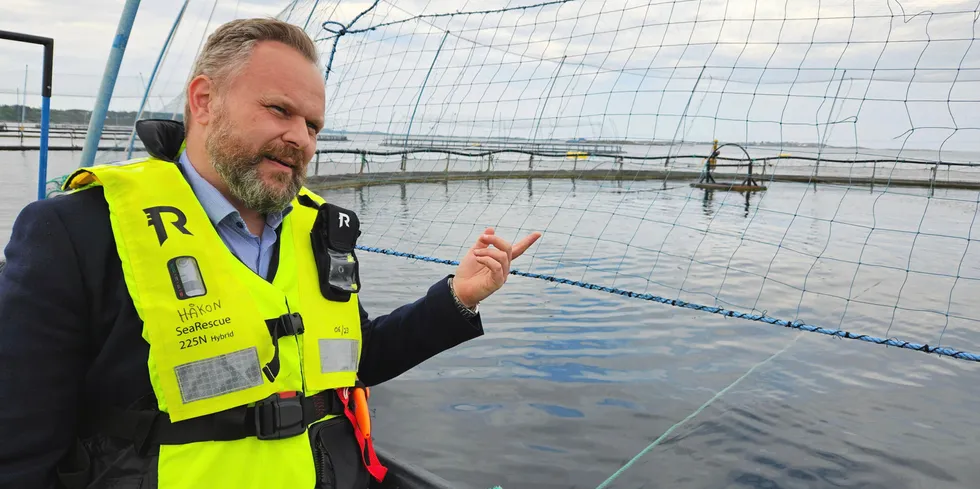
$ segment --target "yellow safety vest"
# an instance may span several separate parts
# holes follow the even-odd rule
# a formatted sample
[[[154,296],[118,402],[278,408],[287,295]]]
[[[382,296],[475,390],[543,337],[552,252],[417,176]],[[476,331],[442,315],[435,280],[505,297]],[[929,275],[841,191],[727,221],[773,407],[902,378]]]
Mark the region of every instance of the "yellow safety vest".
[[[126,285],[143,325],[142,336],[150,344],[148,362],[150,378],[159,409],[176,422],[250,404],[281,392],[301,392],[305,395],[354,385],[361,349],[361,334],[357,292],[351,293],[343,300],[327,300],[322,291],[310,235],[319,210],[293,201],[293,209],[282,222],[277,273],[271,283],[254,273],[233,255],[220,237],[176,164],[151,157],[121,164],[80,169],[68,178],[63,188],[74,191],[102,185],[109,210],[111,224]],[[280,439],[245,438],[231,441],[212,441],[160,446],[157,468],[160,489],[225,487],[244,488],[313,488],[315,476],[314,463],[309,436],[293,436]],[[297,313],[302,320],[303,332],[278,338],[276,346],[267,321],[296,319]],[[301,193],[320,205],[324,200],[304,188]],[[353,254],[339,255],[353,263]]]

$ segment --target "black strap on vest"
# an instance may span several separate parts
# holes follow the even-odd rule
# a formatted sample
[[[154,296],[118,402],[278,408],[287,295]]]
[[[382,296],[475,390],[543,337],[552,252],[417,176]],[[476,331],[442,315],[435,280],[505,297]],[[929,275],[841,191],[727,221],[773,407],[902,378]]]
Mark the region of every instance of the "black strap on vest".
[[[283,337],[297,335],[301,334],[305,331],[302,318],[299,313],[293,313],[289,314],[285,314],[275,319],[265,320],[273,343],[274,349],[274,355],[268,364],[263,367],[263,371],[269,381],[274,382],[280,370],[279,351],[278,340]]]
[[[307,397],[299,393],[278,393],[256,403],[254,407],[242,406],[212,414],[172,423],[167,414],[156,410],[135,410],[110,407],[102,410],[99,419],[95,420],[93,428],[99,433],[131,441],[140,455],[145,456],[151,446],[182,444],[205,441],[229,441],[254,436],[260,439],[277,439],[286,438],[304,433],[308,426],[327,415],[342,415],[345,409],[333,389]]]

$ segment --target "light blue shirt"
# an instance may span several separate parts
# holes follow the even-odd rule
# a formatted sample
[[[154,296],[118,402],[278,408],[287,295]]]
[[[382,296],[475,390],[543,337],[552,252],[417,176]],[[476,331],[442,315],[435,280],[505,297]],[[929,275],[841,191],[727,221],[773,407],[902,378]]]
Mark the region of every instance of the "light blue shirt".
[[[247,266],[263,278],[267,278],[274,244],[277,238],[276,229],[292,209],[291,204],[282,212],[268,214],[261,236],[257,236],[251,233],[240,214],[228,200],[212,185],[201,176],[189,161],[187,153],[183,152],[179,158],[178,163],[182,168],[192,189],[221,238],[231,251],[236,256]]]

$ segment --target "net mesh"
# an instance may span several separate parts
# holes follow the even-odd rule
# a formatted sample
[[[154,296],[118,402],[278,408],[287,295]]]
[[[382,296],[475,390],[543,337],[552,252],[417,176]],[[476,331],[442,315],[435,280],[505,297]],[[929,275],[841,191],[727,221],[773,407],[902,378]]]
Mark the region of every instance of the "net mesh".
[[[973,298],[980,292],[980,257],[971,237],[980,199],[980,177],[975,163],[980,56],[974,45],[978,6],[964,2],[863,2],[838,0],[811,2],[693,0],[649,1],[540,1],[422,2],[297,0],[285,6],[278,17],[305,28],[319,47],[326,88],[326,123],[310,173],[310,185],[340,204],[353,206],[362,218],[362,245],[441,259],[459,260],[487,225],[511,240],[537,230],[545,235],[514,267],[525,271],[732,310],[926,344],[979,351]],[[165,107],[183,107],[179,95]]]
[[[282,17],[307,29],[321,48],[327,85],[327,138],[312,171],[324,187],[359,182],[358,191],[332,191],[336,197],[361,206],[367,245],[426,256],[459,260],[486,225],[513,240],[536,229],[545,235],[519,269],[697,303],[923,343],[975,349],[977,316],[969,300],[978,291],[978,254],[972,238],[980,181],[974,163],[979,56],[974,49],[976,6],[959,3],[821,1],[804,4],[739,1],[556,1],[544,2],[466,2],[451,9],[437,2],[296,2]]]

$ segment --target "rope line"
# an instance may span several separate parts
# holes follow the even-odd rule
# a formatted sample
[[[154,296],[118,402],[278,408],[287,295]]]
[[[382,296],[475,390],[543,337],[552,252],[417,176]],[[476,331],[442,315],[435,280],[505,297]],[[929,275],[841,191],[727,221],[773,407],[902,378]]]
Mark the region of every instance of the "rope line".
[[[324,22],[323,29],[335,35],[333,36],[324,37],[316,39],[316,42],[329,39],[335,36],[347,34],[356,34],[370,32],[382,28],[410,22],[414,20],[419,20],[429,18],[436,18],[475,15],[481,14],[504,13],[514,11],[531,9],[570,2],[574,0],[554,0],[536,4],[477,11],[462,11],[433,14],[423,14],[414,16],[410,18],[384,23],[361,29],[352,30],[346,29],[342,32],[326,28],[328,24],[337,22]]]
[[[537,279],[620,295],[626,297],[644,300],[732,317],[756,321],[834,337],[859,340],[875,344],[896,347],[976,362],[980,362],[980,355],[948,347],[934,346],[906,341],[894,338],[881,338],[869,335],[854,333],[839,329],[831,329],[807,324],[799,320],[792,321],[770,317],[764,314],[753,314],[688,302],[678,299],[670,299],[647,293],[642,293],[549,275],[511,269],[509,274]],[[357,249],[369,252],[383,254],[448,265],[459,265],[458,261],[438,258],[381,248],[358,245]]]
[[[340,38],[347,33],[353,25],[365,15],[376,7],[380,0],[375,0],[372,5],[356,16],[350,23],[346,25],[333,21],[324,22],[321,27],[325,30],[335,33],[334,41],[331,50],[328,61],[325,67],[325,83],[329,80],[329,76],[332,71],[332,67]],[[332,30],[326,26],[330,24],[341,26],[336,30]]]
[[[759,368],[767,364],[786,351],[799,339],[799,335],[781,349],[752,367],[733,382],[719,391],[689,415],[666,430],[663,434],[642,450],[619,469],[599,485],[596,489],[604,489],[616,479],[644,455],[660,444],[664,440],[675,430],[697,416],[713,403],[748,377]]]

